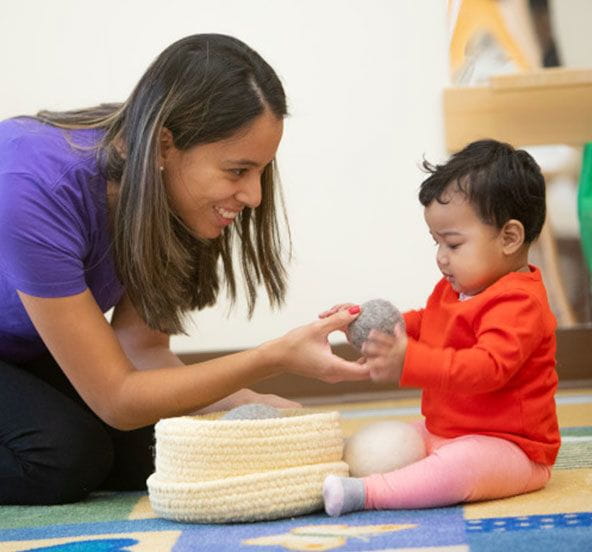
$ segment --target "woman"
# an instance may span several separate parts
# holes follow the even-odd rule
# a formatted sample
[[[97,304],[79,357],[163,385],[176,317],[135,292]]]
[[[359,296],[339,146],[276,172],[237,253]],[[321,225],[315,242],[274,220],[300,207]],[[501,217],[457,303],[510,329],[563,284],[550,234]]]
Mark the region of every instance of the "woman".
[[[152,468],[152,425],[160,418],[257,401],[288,407],[292,402],[273,396],[260,396],[244,388],[259,380],[281,373],[298,374],[332,382],[367,378],[366,368],[332,355],[326,335],[354,320],[357,308],[294,330],[251,350],[186,367],[169,349],[169,335],[182,332],[184,314],[214,304],[223,283],[233,300],[236,294],[235,263],[239,256],[251,313],[255,304],[257,284],[263,283],[272,304],[281,304],[285,294],[285,276],[276,214],[274,161],[287,109],[283,89],[272,68],[256,53],[237,39],[220,35],[192,35],[171,45],[151,64],[126,103],[63,113],[42,112],[33,118],[17,118],[0,123],[0,449],[0,504],[53,504],[79,500],[95,489],[142,489]],[[111,324],[102,314],[114,306]]]

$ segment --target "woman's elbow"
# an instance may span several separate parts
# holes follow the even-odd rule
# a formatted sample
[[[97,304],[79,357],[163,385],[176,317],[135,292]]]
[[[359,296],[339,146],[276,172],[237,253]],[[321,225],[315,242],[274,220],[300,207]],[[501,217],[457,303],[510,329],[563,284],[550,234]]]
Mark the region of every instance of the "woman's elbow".
[[[108,426],[117,430],[124,431],[129,431],[150,425],[150,422],[145,420],[140,417],[134,415],[128,401],[123,401],[109,400],[93,409],[96,415]]]
[[[131,431],[145,426],[150,424],[146,424],[133,421],[121,416],[109,416],[111,417],[102,418],[104,422],[112,428],[121,431]]]

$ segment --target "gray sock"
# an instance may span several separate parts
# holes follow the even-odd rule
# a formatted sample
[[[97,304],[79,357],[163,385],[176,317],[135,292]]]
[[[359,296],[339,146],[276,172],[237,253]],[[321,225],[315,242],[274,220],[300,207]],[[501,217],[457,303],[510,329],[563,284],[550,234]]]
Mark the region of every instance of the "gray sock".
[[[365,496],[364,485],[362,479],[347,477],[341,477],[330,475],[325,479],[323,487],[323,494],[326,514],[335,517],[345,513],[364,509]]]

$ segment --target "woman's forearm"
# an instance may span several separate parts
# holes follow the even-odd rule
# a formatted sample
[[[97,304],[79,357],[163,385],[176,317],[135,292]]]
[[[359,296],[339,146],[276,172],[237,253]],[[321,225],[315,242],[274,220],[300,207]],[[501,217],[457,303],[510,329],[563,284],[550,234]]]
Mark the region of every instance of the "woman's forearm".
[[[187,414],[203,408],[232,394],[243,388],[277,373],[270,347],[262,346],[253,349],[191,365],[169,365],[165,368],[132,371],[123,379],[114,396],[109,418],[106,422],[119,429],[132,429],[154,423],[161,418]],[[179,358],[171,354],[180,364]]]
[[[139,370],[151,370],[157,368],[183,366],[184,364],[177,355],[166,346],[156,346],[138,350],[134,350],[124,349],[126,355],[135,368]]]

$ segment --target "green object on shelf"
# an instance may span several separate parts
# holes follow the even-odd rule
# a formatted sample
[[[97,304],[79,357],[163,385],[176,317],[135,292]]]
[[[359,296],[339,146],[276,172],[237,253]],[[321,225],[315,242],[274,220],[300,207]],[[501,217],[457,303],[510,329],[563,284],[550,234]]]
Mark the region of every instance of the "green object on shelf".
[[[582,168],[579,180],[578,191],[578,213],[580,229],[581,241],[585,259],[588,267],[589,273],[592,274],[592,141],[584,145]]]

